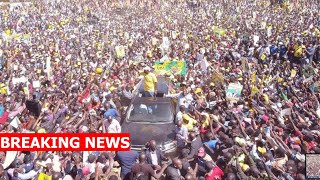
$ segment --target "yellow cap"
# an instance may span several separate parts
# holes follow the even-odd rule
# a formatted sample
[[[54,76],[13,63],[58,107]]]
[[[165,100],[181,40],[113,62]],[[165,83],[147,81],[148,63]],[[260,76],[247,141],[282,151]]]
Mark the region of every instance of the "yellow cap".
[[[44,128],[40,128],[37,132],[38,133],[46,133],[46,130]]]
[[[111,91],[115,91],[113,90],[118,89],[113,86],[112,85],[109,89]]]
[[[240,165],[243,171],[245,172],[250,168],[247,164],[241,163],[240,164]]]
[[[262,147],[258,147],[258,151],[263,154],[267,153],[266,152],[266,148]]]
[[[202,92],[202,89],[200,88],[196,88],[195,93],[197,94]]]
[[[97,69],[96,67],[96,72],[97,74],[101,74],[103,71],[103,69],[99,67]]]

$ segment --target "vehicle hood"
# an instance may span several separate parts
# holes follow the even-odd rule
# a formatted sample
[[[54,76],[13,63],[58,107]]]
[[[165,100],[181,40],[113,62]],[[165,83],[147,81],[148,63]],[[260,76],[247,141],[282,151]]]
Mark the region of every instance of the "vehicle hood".
[[[149,124],[130,122],[126,122],[122,124],[122,132],[126,133],[130,133],[130,137],[131,145],[135,145],[137,146],[144,145],[149,141],[154,139],[157,143],[159,145],[165,142],[171,141],[175,139],[175,135],[174,132],[175,126],[173,123],[165,124]]]

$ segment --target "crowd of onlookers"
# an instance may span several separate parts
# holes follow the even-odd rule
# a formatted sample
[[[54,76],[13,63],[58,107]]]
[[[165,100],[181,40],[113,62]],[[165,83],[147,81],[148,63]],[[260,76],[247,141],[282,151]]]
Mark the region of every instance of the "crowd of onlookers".
[[[137,83],[144,77],[144,96],[154,96],[157,92],[157,73],[154,69],[155,62],[162,60],[180,60],[187,64],[187,74],[164,73],[174,84],[167,96],[173,98],[179,106],[175,122],[177,151],[176,156],[168,156],[161,151],[156,141],[150,140],[146,145],[147,149],[139,153],[133,150],[126,152],[0,152],[0,180],[18,180],[37,179],[41,180],[104,179],[204,179],[208,180],[221,179],[272,179],[305,180],[305,153],[320,153],[320,106],[319,102],[320,22],[319,1],[265,1],[261,0],[177,1],[132,1],[72,0],[58,1],[35,1],[29,4],[9,8],[4,6],[0,12],[0,93],[0,132],[20,133],[25,132],[46,133],[50,132],[63,133],[121,133],[121,123],[129,102],[134,96]],[[9,159],[14,160],[9,164],[4,163]]]

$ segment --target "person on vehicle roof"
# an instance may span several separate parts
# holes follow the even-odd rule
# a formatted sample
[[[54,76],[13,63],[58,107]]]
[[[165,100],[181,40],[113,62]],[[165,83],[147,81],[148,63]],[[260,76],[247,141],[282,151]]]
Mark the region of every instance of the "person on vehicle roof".
[[[146,97],[153,97],[157,92],[157,78],[155,74],[151,72],[150,73],[151,69],[150,67],[146,67],[142,70],[144,71],[140,74],[144,77],[144,92],[143,96]]]

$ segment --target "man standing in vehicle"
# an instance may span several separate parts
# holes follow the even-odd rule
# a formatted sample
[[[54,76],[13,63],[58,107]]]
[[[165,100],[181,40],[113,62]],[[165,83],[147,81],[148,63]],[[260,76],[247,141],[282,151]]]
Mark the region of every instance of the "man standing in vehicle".
[[[142,76],[144,77],[144,92],[143,96],[146,97],[153,97],[157,92],[157,78],[155,74],[151,72],[149,71],[151,71],[150,67],[145,67],[143,70]]]

